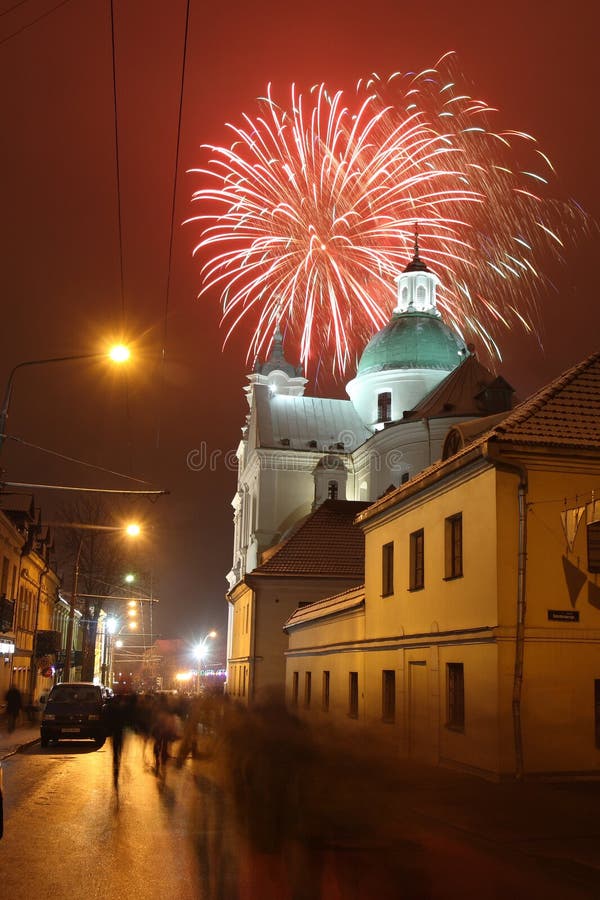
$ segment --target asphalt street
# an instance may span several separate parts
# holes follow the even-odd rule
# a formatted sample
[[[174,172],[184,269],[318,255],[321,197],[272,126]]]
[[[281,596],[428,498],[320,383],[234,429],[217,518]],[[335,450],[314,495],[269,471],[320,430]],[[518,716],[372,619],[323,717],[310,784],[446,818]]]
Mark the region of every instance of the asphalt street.
[[[505,899],[575,900],[599,897],[598,837],[594,828],[597,785],[531,786],[526,793],[443,772],[406,770],[393,785],[368,771],[344,766],[343,760],[316,786],[320,811],[335,810],[330,834],[316,846],[288,845],[280,855],[260,851],[233,812],[234,805],[214,759],[189,760],[179,769],[170,758],[164,778],[155,776],[151,748],[136,736],[128,736],[123,754],[118,796],[112,785],[112,756],[110,740],[98,751],[91,742],[65,742],[42,749],[38,743],[4,760],[5,788],[5,833],[0,845],[0,896],[16,900],[63,896],[78,900],[150,900],[174,897],[184,900],[438,900]]]

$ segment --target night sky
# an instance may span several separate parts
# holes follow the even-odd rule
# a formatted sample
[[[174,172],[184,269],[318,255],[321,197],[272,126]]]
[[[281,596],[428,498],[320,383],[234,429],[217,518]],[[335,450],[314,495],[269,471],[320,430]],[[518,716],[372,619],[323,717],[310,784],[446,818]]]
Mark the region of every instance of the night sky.
[[[200,144],[229,142],[224,124],[254,110],[269,81],[283,96],[293,80],[305,89],[320,81],[349,90],[364,74],[424,69],[451,48],[475,95],[500,108],[499,125],[533,133],[556,167],[563,196],[575,198],[595,220],[600,219],[595,6],[591,0],[547,3],[415,2],[267,2],[191,3],[170,287],[167,309],[167,282],[186,0],[115,0],[116,62],[125,303],[121,299],[109,0],[2,0],[0,7],[0,82],[3,136],[0,146],[2,261],[1,383],[18,361],[96,351],[124,330],[137,351],[127,377],[96,361],[35,368],[18,373],[9,422],[10,433],[77,458],[146,480],[172,493],[154,505],[140,505],[150,527],[147,547],[161,601],[157,626],[164,636],[193,636],[226,625],[225,576],[231,564],[232,510],[235,474],[225,461],[236,448],[247,407],[243,394],[247,337],[241,330],[224,348],[217,298],[198,298],[200,265],[190,256],[199,231],[180,224],[191,212],[190,196],[200,183],[185,171],[201,162]],[[595,231],[567,252],[566,265],[548,264],[553,286],[543,300],[544,331],[538,336],[505,335],[500,370],[522,398],[598,348],[597,262],[600,239]],[[136,486],[8,442],[1,460],[9,480],[113,487]],[[187,466],[188,453],[204,446],[214,465],[198,472]],[[36,499],[50,518],[58,498],[38,491]],[[343,396],[343,386],[323,379],[319,389]],[[166,309],[166,363],[161,364]]]

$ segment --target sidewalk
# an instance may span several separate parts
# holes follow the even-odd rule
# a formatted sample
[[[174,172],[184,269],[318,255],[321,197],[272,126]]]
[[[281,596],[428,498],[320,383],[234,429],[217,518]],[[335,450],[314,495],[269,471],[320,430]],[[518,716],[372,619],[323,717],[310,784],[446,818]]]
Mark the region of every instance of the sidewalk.
[[[8,733],[5,722],[2,722],[0,729],[0,761],[14,753],[21,747],[27,745],[39,739],[40,735],[39,725],[33,725],[28,722],[18,726],[12,733]]]

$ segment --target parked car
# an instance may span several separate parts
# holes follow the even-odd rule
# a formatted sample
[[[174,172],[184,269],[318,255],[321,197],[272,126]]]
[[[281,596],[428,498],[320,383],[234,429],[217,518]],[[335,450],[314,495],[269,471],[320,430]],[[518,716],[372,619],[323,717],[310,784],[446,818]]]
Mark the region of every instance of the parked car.
[[[102,747],[106,738],[106,701],[101,687],[92,683],[84,682],[72,682],[55,685],[48,696],[42,718],[40,733],[42,747],[46,747],[51,740],[88,738],[94,740],[97,747]]]

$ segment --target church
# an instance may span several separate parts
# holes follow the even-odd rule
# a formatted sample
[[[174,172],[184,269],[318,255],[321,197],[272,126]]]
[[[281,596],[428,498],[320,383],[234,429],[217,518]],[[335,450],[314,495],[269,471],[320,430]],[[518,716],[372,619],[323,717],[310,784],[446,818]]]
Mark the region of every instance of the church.
[[[366,343],[354,376],[346,386],[348,400],[305,395],[307,383],[300,368],[286,360],[281,332],[277,328],[267,360],[257,362],[245,388],[249,409],[238,450],[238,478],[235,498],[233,564],[228,576],[228,692],[243,702],[250,702],[267,686],[284,686],[287,639],[282,628],[297,607],[352,589],[364,583],[364,538],[354,519],[358,513],[390,491],[408,482],[441,457],[445,437],[453,424],[507,412],[513,406],[513,389],[504,379],[487,370],[457,332],[445,322],[437,307],[438,276],[426,265],[415,238],[414,256],[397,279],[396,303],[389,322]],[[339,539],[325,554],[334,520]]]

